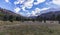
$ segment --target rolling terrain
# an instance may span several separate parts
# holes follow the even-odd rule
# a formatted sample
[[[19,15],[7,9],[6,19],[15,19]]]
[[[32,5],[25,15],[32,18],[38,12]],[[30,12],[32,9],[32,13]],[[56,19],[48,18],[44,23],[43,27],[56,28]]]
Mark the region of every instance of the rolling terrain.
[[[35,22],[29,21],[23,21],[25,22],[17,21],[10,22],[8,21],[4,21],[0,20],[0,35],[60,35],[60,23],[59,25],[58,21],[47,21],[45,24],[43,20],[42,22],[36,21]],[[10,10],[0,9],[0,17],[1,17],[5,15],[9,15],[18,16],[18,14],[16,14],[12,12],[8,11]],[[52,15],[52,12],[48,13],[46,13],[38,16],[44,16],[49,17]],[[54,14],[58,14],[59,12],[58,13],[54,13]],[[2,14],[2,15],[1,16],[1,14]],[[21,15],[19,15],[19,16],[20,16]],[[50,16],[48,16],[48,15],[49,15]],[[0,19],[1,19],[2,18],[0,18]]]

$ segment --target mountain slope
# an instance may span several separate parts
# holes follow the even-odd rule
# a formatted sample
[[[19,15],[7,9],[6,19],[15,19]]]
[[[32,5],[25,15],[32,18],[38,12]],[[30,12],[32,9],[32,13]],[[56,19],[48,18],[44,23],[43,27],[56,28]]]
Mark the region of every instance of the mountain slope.
[[[0,13],[8,15],[14,15],[16,16],[19,15],[9,10],[4,9],[0,8]]]
[[[60,15],[60,11],[49,11],[51,12],[40,14],[42,15],[37,16],[37,18],[41,17],[45,19],[49,20],[53,18],[55,17],[53,16],[57,17],[55,16]]]

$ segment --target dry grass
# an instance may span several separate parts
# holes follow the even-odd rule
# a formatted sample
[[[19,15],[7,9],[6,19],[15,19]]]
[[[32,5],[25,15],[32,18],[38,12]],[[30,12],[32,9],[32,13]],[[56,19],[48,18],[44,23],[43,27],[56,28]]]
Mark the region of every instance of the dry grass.
[[[41,22],[31,22],[31,21],[30,22],[18,22],[18,21],[15,21],[12,24],[10,21],[9,23],[5,22],[6,24],[1,24],[1,26],[0,26],[0,35],[60,35],[60,24],[52,23],[51,24],[47,22],[47,23],[41,23]],[[30,23],[28,24],[28,23]],[[10,23],[10,24],[9,23]]]

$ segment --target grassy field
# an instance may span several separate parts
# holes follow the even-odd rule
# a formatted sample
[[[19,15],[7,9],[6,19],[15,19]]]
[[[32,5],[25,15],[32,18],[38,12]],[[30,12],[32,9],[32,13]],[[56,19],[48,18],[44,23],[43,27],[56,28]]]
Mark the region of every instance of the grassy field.
[[[26,22],[27,21],[23,22],[17,21],[12,22],[6,21],[0,21],[0,35],[60,35],[60,24],[58,24],[58,21],[53,21],[55,22],[49,21],[45,22],[47,23],[41,22],[43,23],[39,22],[35,21],[35,22],[30,21]]]

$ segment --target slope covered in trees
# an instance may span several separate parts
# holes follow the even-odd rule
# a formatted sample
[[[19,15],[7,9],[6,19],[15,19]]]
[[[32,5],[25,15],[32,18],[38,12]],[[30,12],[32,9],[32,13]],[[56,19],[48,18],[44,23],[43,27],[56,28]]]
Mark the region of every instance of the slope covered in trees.
[[[46,20],[52,20],[56,21],[54,20],[60,21],[60,11],[59,11],[51,12],[53,11],[46,13],[44,13],[34,18],[35,17],[31,18],[33,17],[29,18],[30,17],[24,17],[11,11],[9,10],[4,9],[0,8],[0,20],[9,21],[13,22],[14,21],[42,21],[46,22]]]

